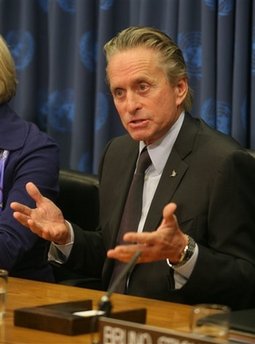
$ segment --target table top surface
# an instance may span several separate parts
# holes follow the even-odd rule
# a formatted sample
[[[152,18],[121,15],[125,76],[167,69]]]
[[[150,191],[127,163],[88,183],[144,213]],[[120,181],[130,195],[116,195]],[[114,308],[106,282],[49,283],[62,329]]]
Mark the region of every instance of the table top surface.
[[[14,325],[14,310],[23,307],[30,307],[70,301],[86,300],[90,299],[93,303],[93,308],[97,308],[98,301],[104,293],[99,291],[74,287],[15,278],[9,278],[6,310],[6,314],[0,326],[0,343],[17,344],[29,343],[34,344],[46,343],[51,344],[84,343],[91,343],[91,335],[82,335],[70,336],[57,334],[49,332],[20,327]],[[190,306],[131,296],[116,294],[112,294],[111,299],[113,306],[113,311],[129,310],[140,308],[147,308],[147,317],[146,324],[162,328],[173,329],[179,331],[188,331],[189,326]]]

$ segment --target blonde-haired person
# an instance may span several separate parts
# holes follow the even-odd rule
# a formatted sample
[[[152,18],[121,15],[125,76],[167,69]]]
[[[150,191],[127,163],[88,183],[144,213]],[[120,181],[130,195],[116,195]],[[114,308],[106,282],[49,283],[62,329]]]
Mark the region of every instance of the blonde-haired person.
[[[138,263],[129,275],[123,289],[117,291],[134,295],[190,304],[199,303],[214,303],[225,304],[234,309],[255,307],[255,196],[255,160],[232,138],[214,130],[200,119],[192,117],[189,113],[191,98],[186,67],[181,51],[169,36],[152,27],[131,27],[122,31],[105,45],[107,61],[106,74],[113,100],[127,135],[113,139],[106,147],[99,172],[100,184],[100,231],[87,232],[74,225],[69,227],[61,215],[61,211],[41,195],[34,184],[28,183],[27,189],[32,198],[37,201],[37,209],[32,209],[18,203],[13,203],[14,217],[34,232],[60,245],[51,244],[52,259],[60,249],[66,256],[66,264],[79,271],[85,271],[93,276],[102,274],[103,288],[108,289],[114,281],[115,271],[119,272],[119,261],[128,262],[137,251],[141,252]],[[145,171],[142,210],[137,227],[130,225],[125,226],[126,234],[119,238],[118,234],[125,205],[138,158],[146,146],[152,163]],[[123,216],[126,221],[133,220],[135,209],[127,216]],[[46,209],[52,216],[47,218]]]
[[[0,103],[7,103],[15,95],[17,83],[15,66],[14,61],[13,59],[6,43],[2,36],[0,34]]]
[[[42,193],[54,201],[57,197],[58,191],[59,149],[55,142],[47,135],[39,130],[36,125],[28,122],[18,116],[9,105],[8,102],[15,96],[17,83],[15,65],[10,51],[6,42],[2,36],[0,36],[0,268],[8,270],[11,277],[12,276],[45,281],[54,281],[53,273],[47,259],[47,251],[48,247],[47,242],[31,232],[28,232],[26,228],[13,219],[13,212],[10,207],[10,203],[17,199],[28,206],[34,207],[35,203],[27,194],[25,188],[26,183],[31,180],[38,185]]]

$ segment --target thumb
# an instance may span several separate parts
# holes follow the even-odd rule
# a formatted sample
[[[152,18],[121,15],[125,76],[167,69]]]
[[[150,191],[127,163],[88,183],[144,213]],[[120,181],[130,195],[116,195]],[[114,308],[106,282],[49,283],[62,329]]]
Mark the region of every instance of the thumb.
[[[172,221],[177,222],[176,216],[174,215],[175,209],[176,211],[177,205],[174,203],[170,203],[166,205],[163,210],[163,216],[162,225],[170,225],[174,222]]]
[[[41,201],[42,203],[43,197],[39,190],[34,183],[30,182],[29,181],[26,185],[26,190],[29,195],[36,203],[36,204],[40,204]]]

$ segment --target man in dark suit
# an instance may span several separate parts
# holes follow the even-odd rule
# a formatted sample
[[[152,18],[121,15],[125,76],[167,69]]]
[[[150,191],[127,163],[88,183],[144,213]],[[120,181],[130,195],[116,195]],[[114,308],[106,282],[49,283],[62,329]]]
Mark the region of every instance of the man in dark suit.
[[[100,229],[95,232],[88,232],[66,223],[60,210],[40,194],[34,184],[27,184],[27,191],[37,204],[36,210],[13,202],[14,217],[40,236],[56,243],[51,250],[51,256],[58,256],[59,249],[66,257],[66,264],[79,271],[84,270],[91,276],[102,275],[105,290],[112,282],[112,273],[117,261],[128,262],[137,250],[141,251],[141,255],[126,284],[125,292],[129,294],[190,304],[199,303],[217,303],[226,304],[235,309],[255,306],[255,160],[232,139],[208,127],[203,121],[190,116],[191,99],[185,63],[181,51],[169,37],[156,29],[145,27],[131,27],[121,32],[105,45],[107,61],[107,77],[115,105],[128,135],[113,139],[106,148],[99,171],[100,185]],[[142,210],[138,228],[129,228],[123,239],[128,244],[122,244],[117,237],[125,204],[138,157],[146,145],[152,163],[145,172]]]

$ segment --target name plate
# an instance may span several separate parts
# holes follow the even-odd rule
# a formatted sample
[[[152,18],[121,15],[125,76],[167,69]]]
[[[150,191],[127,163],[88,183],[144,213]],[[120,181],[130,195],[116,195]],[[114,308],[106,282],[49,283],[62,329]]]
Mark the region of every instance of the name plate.
[[[138,324],[126,321],[108,318],[104,317],[100,317],[99,322],[99,332],[100,344],[106,343],[111,344],[197,344],[216,343],[220,343],[220,341],[204,337],[200,337],[191,333],[179,332],[172,330],[141,324]]]

